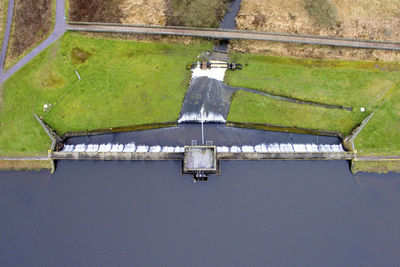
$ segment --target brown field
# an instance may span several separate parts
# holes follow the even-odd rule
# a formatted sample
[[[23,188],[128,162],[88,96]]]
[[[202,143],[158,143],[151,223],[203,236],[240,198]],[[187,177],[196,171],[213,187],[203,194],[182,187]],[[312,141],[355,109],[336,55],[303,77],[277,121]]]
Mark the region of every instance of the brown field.
[[[167,5],[165,0],[125,0],[121,2],[120,8],[123,14],[122,23],[131,24],[159,25],[166,25],[166,18],[165,14]]]
[[[111,0],[107,1],[99,0],[69,0],[69,20],[73,21],[96,22],[107,22],[118,23],[135,24],[158,25],[166,25],[166,20],[165,14],[166,6],[166,0]]]
[[[167,0],[168,5],[167,14],[167,25],[178,26],[205,27],[218,27],[220,21],[224,15],[227,7],[227,5],[230,0]]]
[[[289,0],[285,1],[279,0],[243,0],[236,20],[238,29],[274,32],[344,37],[388,41],[400,41],[400,1],[396,0]],[[309,46],[251,41],[241,41],[235,43],[234,47],[240,51],[270,53],[275,55],[309,57],[324,57],[346,59],[373,59],[398,60],[399,56],[394,52],[376,51],[342,48],[335,49],[327,48],[320,48],[316,46]]]
[[[6,7],[7,1],[5,0],[0,0],[0,48],[1,46],[3,41],[4,35],[6,17],[7,13],[6,14],[7,9],[7,5]]]
[[[15,3],[13,21],[12,32],[10,38],[5,66],[8,67],[26,52],[34,47],[50,33],[52,26],[53,17],[52,13],[52,0],[16,0]]]
[[[398,30],[400,26],[400,1],[396,0],[289,0],[285,1],[279,0],[243,0],[237,20],[238,29],[279,32],[322,35],[355,38],[361,38],[377,40],[394,41],[400,41],[400,33]]]
[[[229,0],[132,0],[111,0],[107,1],[97,0],[69,0],[69,20],[73,21],[96,22],[117,23],[147,25],[163,25],[186,26],[216,27],[225,12],[226,5]]]
[[[334,47],[314,45],[306,45],[290,43],[285,43],[264,41],[244,40],[234,40],[230,42],[230,47],[236,52],[263,54],[275,56],[323,59],[357,60],[376,61],[374,60],[385,61],[400,61],[400,53],[395,51],[373,50],[338,47]]]

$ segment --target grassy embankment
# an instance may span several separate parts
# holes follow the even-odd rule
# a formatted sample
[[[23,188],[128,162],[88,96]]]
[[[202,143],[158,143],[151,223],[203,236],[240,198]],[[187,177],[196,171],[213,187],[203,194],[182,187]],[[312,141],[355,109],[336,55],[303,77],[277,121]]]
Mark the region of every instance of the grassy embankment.
[[[340,132],[347,135],[356,125],[362,121],[364,115],[359,112],[351,112],[344,110],[329,109],[321,107],[316,107],[309,105],[301,104],[297,104],[285,101],[279,100],[249,92],[238,91],[234,94],[230,112],[228,118],[229,122],[259,123],[264,124],[283,126],[335,132]]]
[[[354,141],[355,146],[360,155],[393,155],[400,156],[400,89],[398,88],[389,95],[384,103],[379,107],[374,115],[356,138]]]
[[[379,161],[367,162],[355,161],[357,162],[353,162],[353,164],[352,168],[354,173],[361,172],[373,172],[377,173],[400,172],[400,162],[398,161]]]
[[[227,73],[226,81],[230,85],[250,88],[270,93],[278,94],[305,100],[352,107],[353,111],[329,109],[318,107],[287,102],[247,92],[238,92],[234,96],[228,120],[236,122],[242,122],[276,124],[285,126],[325,130],[338,131],[346,135],[355,127],[369,114],[378,109],[375,115],[356,139],[355,144],[360,154],[396,155],[400,154],[400,107],[399,103],[400,97],[399,87],[400,81],[400,64],[391,63],[363,62],[294,59],[240,54],[234,54],[234,60],[248,65],[241,71]],[[365,107],[367,112],[361,112],[360,107]]]
[[[55,18],[55,10],[56,0],[39,0],[35,1],[15,0],[14,7],[14,12],[11,33],[4,68],[8,69],[12,66],[27,54],[35,47],[47,38],[50,34],[54,26]]]
[[[8,161],[1,161],[0,159],[0,170],[31,170],[50,169],[51,165],[49,161],[22,161],[18,160]]]
[[[185,69],[186,64],[194,59],[201,51],[209,49],[212,44],[200,41],[189,46],[175,44],[131,42],[108,39],[89,38],[75,33],[66,33],[62,39],[45,50],[3,84],[3,102],[0,112],[0,155],[45,155],[51,142],[32,115],[35,112],[40,115],[60,134],[71,131],[170,121],[177,120],[190,75]],[[52,109],[47,112],[42,111],[45,103],[52,103]],[[82,78],[79,83],[74,70],[77,70]]]

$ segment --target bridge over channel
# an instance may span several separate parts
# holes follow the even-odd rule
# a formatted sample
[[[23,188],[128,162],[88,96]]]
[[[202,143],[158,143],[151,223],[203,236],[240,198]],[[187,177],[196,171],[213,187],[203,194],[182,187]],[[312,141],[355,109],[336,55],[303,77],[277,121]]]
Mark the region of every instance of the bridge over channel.
[[[306,35],[291,34],[249,31],[226,29],[194,28],[188,27],[154,26],[131,25],[123,24],[100,23],[68,22],[66,29],[72,31],[100,32],[121,33],[147,34],[185,36],[219,39],[239,39],[258,40],[293,43],[334,46],[355,48],[372,49],[389,50],[400,51],[400,43],[396,42],[389,42],[355,39]]]

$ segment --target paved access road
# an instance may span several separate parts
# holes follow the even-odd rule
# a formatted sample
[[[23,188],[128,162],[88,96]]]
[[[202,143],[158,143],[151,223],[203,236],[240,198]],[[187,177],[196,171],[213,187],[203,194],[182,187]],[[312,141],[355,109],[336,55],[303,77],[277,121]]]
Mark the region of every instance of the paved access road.
[[[234,30],[226,29],[201,29],[181,27],[142,26],[115,24],[87,23],[81,23],[69,22],[67,26],[67,30],[76,31],[104,32],[125,33],[155,34],[185,36],[202,37],[220,39],[245,39],[283,42],[307,44],[324,45],[346,47],[370,49],[393,50],[400,51],[400,43],[352,39],[303,35],[272,33]]]

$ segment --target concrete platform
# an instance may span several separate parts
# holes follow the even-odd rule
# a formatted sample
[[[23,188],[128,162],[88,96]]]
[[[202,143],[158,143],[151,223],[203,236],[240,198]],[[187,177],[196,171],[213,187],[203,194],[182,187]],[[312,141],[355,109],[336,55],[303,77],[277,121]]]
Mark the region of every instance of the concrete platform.
[[[216,146],[185,146],[184,158],[183,169],[183,173],[196,173],[200,171],[207,173],[217,173],[217,167]]]

